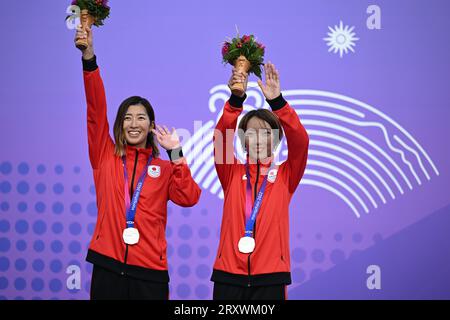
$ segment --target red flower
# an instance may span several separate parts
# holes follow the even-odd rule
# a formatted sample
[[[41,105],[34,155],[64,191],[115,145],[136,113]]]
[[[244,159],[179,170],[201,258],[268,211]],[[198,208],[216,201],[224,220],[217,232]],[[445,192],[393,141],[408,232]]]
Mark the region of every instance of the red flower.
[[[229,47],[230,44],[226,42],[226,44],[225,42],[222,48],[222,55],[224,56],[228,53]]]
[[[104,8],[109,8],[107,4],[108,4],[108,0],[95,0],[96,5],[106,7]]]
[[[251,37],[247,35],[244,35],[242,38],[243,43],[246,43],[250,41],[251,39]]]

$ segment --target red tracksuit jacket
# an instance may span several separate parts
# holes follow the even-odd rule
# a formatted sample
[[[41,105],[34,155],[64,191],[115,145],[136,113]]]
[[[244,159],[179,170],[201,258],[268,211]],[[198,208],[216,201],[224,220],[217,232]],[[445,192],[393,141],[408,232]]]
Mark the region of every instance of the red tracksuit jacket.
[[[198,202],[201,191],[193,179],[184,158],[171,162],[157,158],[153,159],[151,165],[160,170],[159,176],[155,177],[147,175],[138,204],[135,219],[135,225],[140,234],[140,240],[136,245],[129,246],[124,243],[122,236],[126,223],[124,186],[124,172],[122,159],[114,153],[114,143],[109,133],[109,127],[107,119],[107,109],[105,92],[99,69],[94,61],[88,62],[84,61],[84,80],[87,103],[87,123],[90,161],[93,169],[97,200],[98,214],[96,226],[88,251],[87,261],[110,269],[119,273],[154,281],[165,282],[169,280],[167,270],[165,227],[167,219],[167,205],[168,199],[183,207],[193,206]],[[127,190],[132,186],[133,191],[152,151],[151,148],[145,149],[139,149],[129,146],[126,150],[126,160],[129,183]]]
[[[245,209],[246,183],[245,166],[234,159],[232,135],[226,134],[226,130],[235,130],[238,118],[242,111],[242,105],[244,100],[234,96],[226,103],[221,117],[216,127],[222,133],[221,142],[218,138],[214,143],[216,162],[216,170],[224,191],[224,202],[220,241],[211,280],[217,282],[228,283],[250,287],[250,286],[284,284],[290,284],[289,215],[289,203],[303,175],[306,166],[309,142],[309,138],[296,113],[281,95],[277,98],[268,102],[274,113],[280,120],[287,140],[288,148],[288,160],[275,168],[277,172],[274,183],[268,181],[262,204],[255,224],[254,233],[256,244],[254,251],[249,254],[240,253],[238,249],[239,239],[244,236],[245,226]],[[258,163],[249,165],[252,189],[252,202],[264,179],[263,173],[270,167],[270,163],[265,164]],[[225,163],[225,157],[231,157],[231,163]],[[222,145],[228,151],[223,153]]]

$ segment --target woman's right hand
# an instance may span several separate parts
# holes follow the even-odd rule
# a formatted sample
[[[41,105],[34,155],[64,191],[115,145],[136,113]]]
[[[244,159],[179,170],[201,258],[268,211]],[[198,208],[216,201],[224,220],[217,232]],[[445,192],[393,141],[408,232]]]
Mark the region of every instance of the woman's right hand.
[[[79,39],[87,39],[88,46],[86,49],[82,50],[82,55],[84,60],[89,60],[93,58],[94,57],[93,40],[92,30],[87,25],[85,30],[82,27],[82,25],[78,25],[76,29],[75,42]]]
[[[247,88],[248,79],[248,75],[247,73],[238,71],[234,66],[232,70],[232,75],[228,83],[229,88],[231,89],[232,86],[237,83],[243,83],[244,88],[244,92],[241,98],[245,95],[245,92]]]

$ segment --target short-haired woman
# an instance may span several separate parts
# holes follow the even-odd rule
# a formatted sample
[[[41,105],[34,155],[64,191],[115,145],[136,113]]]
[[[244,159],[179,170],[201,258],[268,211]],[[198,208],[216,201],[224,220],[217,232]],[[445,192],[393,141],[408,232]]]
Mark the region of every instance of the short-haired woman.
[[[238,118],[242,112],[245,93],[241,96],[232,95],[224,106],[223,113],[216,127],[214,141],[215,165],[224,193],[224,201],[220,241],[211,279],[214,283],[213,299],[218,300],[256,300],[261,299],[282,300],[286,299],[286,286],[291,283],[290,268],[289,231],[289,203],[304,173],[308,153],[309,137],[298,116],[281,95],[279,75],[273,64],[269,63],[264,66],[266,83],[258,83],[272,111],[261,109],[250,111],[240,120],[238,136],[247,155],[246,161],[243,165],[234,156],[233,140]],[[287,140],[288,158],[283,164],[275,165],[273,153],[283,136],[283,130]],[[236,83],[243,83],[246,89],[248,76],[234,69],[229,84],[230,88]]]

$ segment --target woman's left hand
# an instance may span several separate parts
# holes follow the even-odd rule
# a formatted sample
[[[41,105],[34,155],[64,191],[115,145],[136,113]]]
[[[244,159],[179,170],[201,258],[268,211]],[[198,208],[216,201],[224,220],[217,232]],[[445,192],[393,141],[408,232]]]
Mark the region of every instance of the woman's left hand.
[[[170,150],[178,148],[181,146],[178,135],[177,134],[175,128],[172,128],[172,132],[170,132],[166,126],[162,126],[156,125],[156,129],[151,130],[155,135],[159,144],[166,150]]]
[[[265,77],[265,84],[260,80],[258,80],[258,84],[267,100],[272,100],[278,97],[281,93],[280,86],[280,82],[279,75],[278,71],[273,64],[270,62],[264,65]]]

